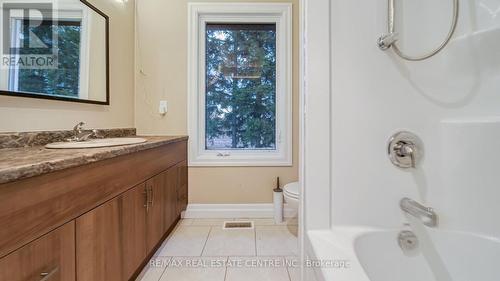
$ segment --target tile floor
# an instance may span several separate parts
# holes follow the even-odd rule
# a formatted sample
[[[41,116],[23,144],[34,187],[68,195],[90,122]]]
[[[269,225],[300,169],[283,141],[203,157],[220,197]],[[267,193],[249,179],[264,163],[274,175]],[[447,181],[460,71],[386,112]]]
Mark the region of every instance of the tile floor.
[[[222,227],[224,221],[230,221],[235,219],[182,219],[174,230],[159,249],[148,265],[143,271],[136,281],[251,281],[298,281],[299,270],[297,264],[298,249],[297,244],[297,219],[291,219],[277,226],[272,219],[236,219],[254,222],[254,229],[230,229],[225,231]]]

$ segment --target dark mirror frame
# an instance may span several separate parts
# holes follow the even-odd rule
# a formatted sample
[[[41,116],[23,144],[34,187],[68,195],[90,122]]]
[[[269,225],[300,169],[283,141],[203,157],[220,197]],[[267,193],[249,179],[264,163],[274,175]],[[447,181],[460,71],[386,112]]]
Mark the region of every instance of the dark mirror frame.
[[[0,95],[6,96],[17,97],[23,97],[32,98],[53,100],[73,102],[92,104],[105,105],[110,105],[110,96],[109,61],[109,17],[104,13],[90,3],[85,0],[80,0],[81,4],[82,3],[100,15],[105,18],[105,36],[106,60],[105,64],[106,68],[106,101],[100,101],[71,98],[51,96],[47,95],[47,96],[41,94],[39,95],[31,93],[21,92],[17,92],[0,90]]]

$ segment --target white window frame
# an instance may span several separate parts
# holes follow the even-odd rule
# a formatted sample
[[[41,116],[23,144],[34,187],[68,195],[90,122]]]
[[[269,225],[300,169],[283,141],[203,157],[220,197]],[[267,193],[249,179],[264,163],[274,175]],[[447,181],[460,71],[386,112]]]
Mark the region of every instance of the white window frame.
[[[292,3],[188,3],[188,10],[188,103],[189,160],[189,166],[292,166],[292,18]],[[237,24],[252,23],[271,23],[276,24],[276,33],[277,37],[276,48],[276,150],[206,150],[205,145],[205,35],[207,23],[233,23]]]

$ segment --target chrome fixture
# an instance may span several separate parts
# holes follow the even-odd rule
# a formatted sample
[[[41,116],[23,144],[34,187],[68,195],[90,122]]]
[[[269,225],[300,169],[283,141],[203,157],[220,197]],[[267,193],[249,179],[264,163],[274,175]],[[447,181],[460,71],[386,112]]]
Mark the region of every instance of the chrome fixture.
[[[437,227],[438,223],[438,216],[431,207],[426,207],[415,201],[411,199],[407,198],[403,198],[400,202],[400,206],[401,210],[410,215],[417,218],[425,225],[429,227]]]
[[[395,134],[389,139],[388,150],[388,154],[390,159],[392,163],[398,167],[403,168],[416,168],[419,162],[423,156],[423,144],[419,137],[414,134],[406,131],[402,131]]]
[[[92,137],[95,138],[101,138],[101,137],[98,132],[98,130],[84,131],[83,127],[85,124],[85,122],[79,122],[79,123],[75,125],[73,129],[74,135],[72,138],[66,139],[69,141],[76,142],[80,142],[85,141]]]
[[[410,61],[419,61],[427,59],[437,54],[448,44],[452,37],[455,31],[457,25],[459,13],[459,0],[453,0],[453,14],[451,26],[447,35],[444,41],[435,49],[423,55],[419,56],[413,56],[407,55],[402,52],[397,45],[397,35],[398,35],[395,31],[395,0],[388,0],[388,33],[381,36],[378,40],[378,45],[380,49],[385,51],[391,47],[397,55],[403,59]]]
[[[405,252],[413,251],[417,249],[419,245],[419,241],[416,235],[411,231],[407,230],[404,230],[398,233],[398,244],[401,249]]]
[[[396,33],[390,33],[382,36],[377,40],[378,47],[382,50],[386,50],[390,48],[397,40],[398,34]]]

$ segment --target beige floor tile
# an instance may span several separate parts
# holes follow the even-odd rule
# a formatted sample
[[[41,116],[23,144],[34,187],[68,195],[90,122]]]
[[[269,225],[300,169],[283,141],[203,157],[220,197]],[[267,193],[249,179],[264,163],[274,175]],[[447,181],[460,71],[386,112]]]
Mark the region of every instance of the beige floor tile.
[[[274,219],[268,218],[262,218],[258,219],[249,219],[247,220],[253,221],[256,226],[273,225],[275,225],[275,223]]]
[[[317,276],[316,278],[316,274],[313,268],[305,268],[304,271],[305,276],[305,280],[310,281],[316,281],[320,279]]]
[[[192,225],[192,224],[194,220],[195,219],[181,219],[178,224],[178,226],[188,226]]]
[[[276,223],[274,219],[272,218],[262,218],[252,219],[248,219],[246,220],[254,221],[254,224],[258,226],[272,226],[279,225],[277,226],[294,225],[298,225],[298,220],[295,216],[294,218],[285,218],[283,222],[281,223]]]
[[[165,271],[160,280],[163,281],[224,281],[226,270],[225,263],[227,258],[187,258],[173,258],[169,266]]]
[[[287,264],[287,268],[291,281],[300,281],[300,259],[296,256],[289,256],[291,257],[286,257]]]
[[[203,256],[256,256],[255,245],[255,229],[231,229],[225,230],[220,227],[212,227],[210,234],[203,252]]]
[[[283,258],[275,257],[233,258],[231,257],[229,260],[226,275],[226,281],[290,281],[286,266]]]
[[[298,225],[298,218],[296,217],[292,217],[294,218],[286,218],[285,221],[287,225]]]
[[[288,267],[287,269],[289,274],[290,280],[293,281],[300,281],[300,268],[296,267]]]
[[[206,226],[178,226],[173,233],[166,241],[158,252],[158,256],[201,256],[203,249],[210,231],[210,227]]]
[[[257,256],[294,256],[298,255],[298,242],[297,238],[290,230],[288,226],[256,226],[256,236]]]
[[[192,225],[197,226],[218,226],[222,227],[224,222],[227,221],[231,221],[234,219],[194,219],[192,223]]]
[[[158,257],[151,259],[151,260],[148,264],[142,271],[136,279],[136,281],[158,281],[164,272],[168,265],[171,259],[170,257]]]

